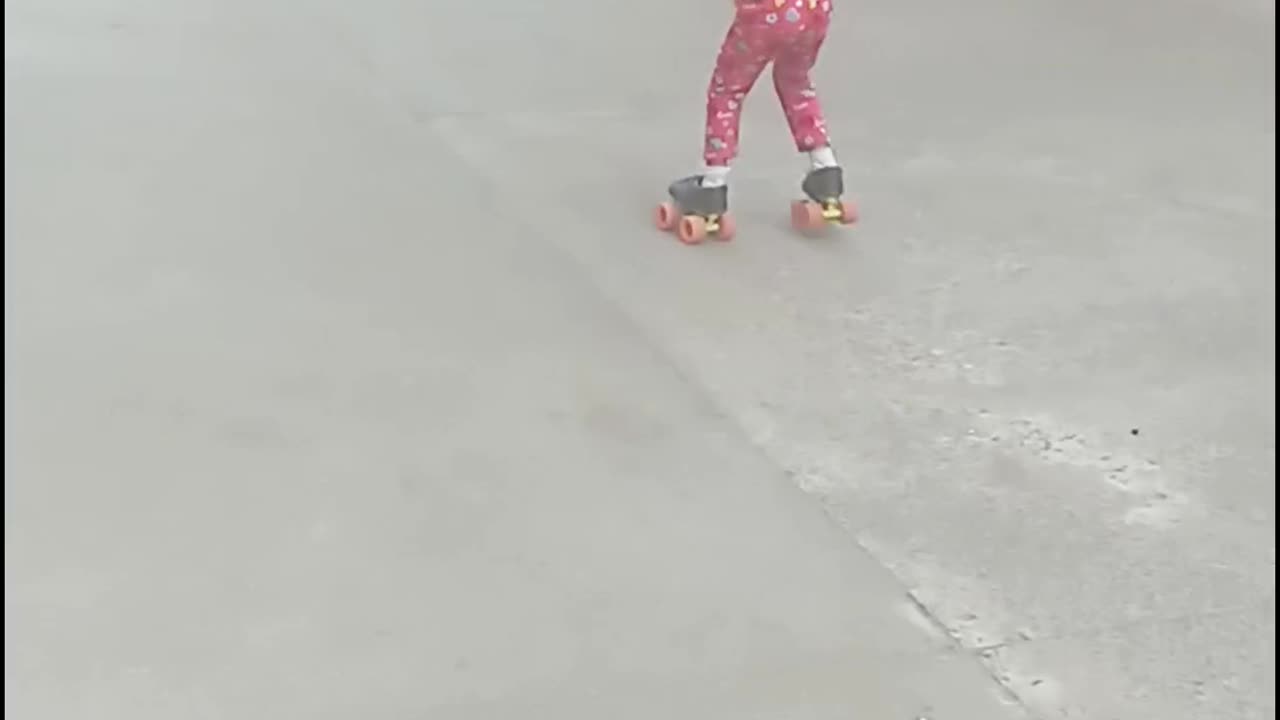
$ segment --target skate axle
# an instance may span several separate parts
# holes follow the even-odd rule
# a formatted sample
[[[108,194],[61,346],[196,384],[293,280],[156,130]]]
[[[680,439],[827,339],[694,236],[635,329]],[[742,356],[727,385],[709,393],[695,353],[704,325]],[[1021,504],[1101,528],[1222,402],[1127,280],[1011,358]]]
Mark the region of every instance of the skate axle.
[[[828,200],[822,204],[821,212],[823,219],[829,222],[837,222],[842,220],[845,212],[844,208],[841,202],[837,200]]]

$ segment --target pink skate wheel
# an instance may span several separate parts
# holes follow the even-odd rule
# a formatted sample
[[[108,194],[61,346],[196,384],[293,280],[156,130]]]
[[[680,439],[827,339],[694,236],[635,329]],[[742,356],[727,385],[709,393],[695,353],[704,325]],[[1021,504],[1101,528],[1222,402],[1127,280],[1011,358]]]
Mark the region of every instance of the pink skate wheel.
[[[736,234],[736,222],[733,216],[726,213],[719,218],[719,227],[714,237],[721,241],[727,242],[732,240]]]
[[[820,226],[823,221],[821,209],[818,205],[807,200],[793,200],[791,206],[791,218],[793,227],[798,230],[807,231]]]
[[[654,214],[654,222],[656,227],[665,232],[675,229],[680,217],[679,213],[673,203],[669,201],[664,201],[656,207]]]
[[[859,218],[857,207],[852,201],[844,201],[841,208],[842,212],[841,217],[841,223],[845,225],[851,225],[857,222]]]
[[[680,241],[688,245],[693,245],[702,242],[707,236],[706,220],[702,217],[689,215],[682,217],[679,222],[677,229],[677,236]]]

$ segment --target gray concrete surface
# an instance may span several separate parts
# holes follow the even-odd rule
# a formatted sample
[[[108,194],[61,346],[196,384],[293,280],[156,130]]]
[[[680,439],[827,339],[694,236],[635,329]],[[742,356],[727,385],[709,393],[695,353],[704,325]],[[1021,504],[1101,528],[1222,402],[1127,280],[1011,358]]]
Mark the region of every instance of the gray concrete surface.
[[[785,231],[785,206],[800,171],[767,86],[752,98],[734,190],[740,241],[686,249],[645,227],[665,180],[696,162],[701,90],[728,3],[462,3],[200,0],[22,0],[6,3],[6,712],[22,718],[827,718],[1248,720],[1274,717],[1274,5],[1251,2],[845,0],[819,72],[820,88],[866,222],[845,237],[803,240]]]

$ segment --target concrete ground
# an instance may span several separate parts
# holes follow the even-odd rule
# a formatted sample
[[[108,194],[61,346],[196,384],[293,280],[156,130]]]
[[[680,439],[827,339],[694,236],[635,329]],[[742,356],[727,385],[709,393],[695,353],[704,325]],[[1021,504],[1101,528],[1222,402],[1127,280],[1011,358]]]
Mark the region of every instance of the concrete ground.
[[[800,171],[766,81],[751,99],[733,193],[740,240],[687,249],[646,226],[666,181],[697,163],[702,86],[729,11],[727,1],[422,3],[403,0],[12,0],[5,7],[5,542],[6,714],[33,720],[534,718],[1259,720],[1275,717],[1274,5],[1187,0],[844,0],[817,75],[838,147],[866,220],[850,233],[804,240],[784,228]]]

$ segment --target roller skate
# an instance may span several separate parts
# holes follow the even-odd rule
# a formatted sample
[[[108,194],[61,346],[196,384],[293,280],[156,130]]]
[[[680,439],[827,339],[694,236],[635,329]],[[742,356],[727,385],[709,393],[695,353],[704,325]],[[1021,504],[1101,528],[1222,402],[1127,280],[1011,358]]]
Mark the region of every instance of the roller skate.
[[[816,168],[808,173],[802,182],[801,187],[807,198],[792,201],[791,208],[792,225],[798,230],[813,231],[827,224],[837,224],[850,225],[857,221],[857,212],[852,202],[840,199],[844,191],[841,167],[830,167]]]
[[[662,203],[656,208],[654,218],[656,226],[665,232],[674,230],[678,239],[688,245],[698,244],[709,236],[722,241],[730,241],[737,230],[732,216],[728,214],[728,186],[706,187],[701,186],[702,176],[694,175],[677,180],[669,186],[668,191],[671,199]]]

